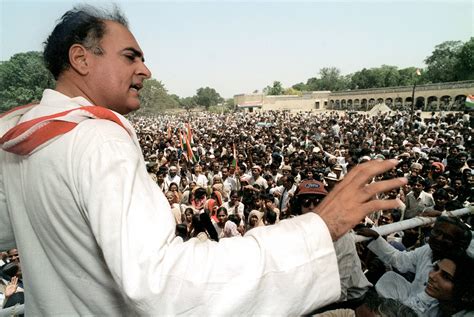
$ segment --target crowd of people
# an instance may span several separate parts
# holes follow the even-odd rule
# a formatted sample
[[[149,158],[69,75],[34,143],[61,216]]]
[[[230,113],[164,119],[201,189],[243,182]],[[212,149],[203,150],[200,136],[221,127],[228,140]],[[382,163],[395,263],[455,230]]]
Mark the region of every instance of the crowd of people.
[[[471,241],[472,217],[467,216],[460,220],[449,213],[473,203],[474,163],[472,156],[472,121],[468,114],[454,113],[423,118],[418,114],[411,118],[408,113],[386,113],[371,117],[363,113],[328,112],[319,114],[278,112],[250,113],[236,113],[232,114],[190,113],[152,117],[131,116],[131,120],[136,130],[150,176],[164,192],[176,221],[176,235],[186,241],[192,238],[218,240],[244,234],[261,226],[270,226],[313,210],[320,202],[354,166],[370,160],[396,158],[400,160],[399,166],[379,178],[408,177],[407,185],[383,194],[376,199],[400,199],[400,208],[371,214],[356,228],[358,234],[374,238],[370,243],[355,243],[354,232],[350,232],[334,243],[341,282],[341,297],[337,303],[316,312],[339,316],[360,315],[365,309],[376,313],[380,308],[397,311],[407,316],[449,316],[474,310],[472,282],[472,259],[467,252]],[[13,307],[19,311],[24,300],[18,251],[13,249],[2,254],[1,289],[4,308]],[[434,226],[416,228],[380,237],[372,228],[417,216],[438,217]]]
[[[466,283],[469,268],[473,269],[472,260],[467,254],[472,235],[470,229],[472,217],[464,216],[461,221],[451,217],[451,211],[469,206],[473,203],[474,163],[472,156],[472,120],[468,113],[440,113],[422,118],[419,112],[412,117],[406,112],[385,113],[372,116],[362,113],[333,112],[321,113],[271,112],[222,114],[190,113],[152,117],[131,116],[141,145],[149,173],[166,195],[176,220],[176,234],[185,241],[194,238],[218,240],[242,235],[261,226],[269,226],[312,210],[354,166],[370,160],[395,158],[400,161],[398,167],[379,177],[383,179],[406,176],[409,180],[407,185],[380,195],[377,199],[397,198],[401,201],[400,208],[382,212],[376,212],[365,218],[356,229],[357,233],[374,238],[372,243],[354,243],[354,232],[347,234],[335,243],[342,289],[341,297],[338,303],[328,308],[360,308],[367,296],[396,299],[400,304],[397,309],[403,309],[407,306],[420,316],[446,316],[473,310],[472,289]],[[439,217],[434,227],[426,226],[393,233],[383,238],[369,228],[409,219],[418,216]],[[449,230],[458,230],[458,236],[437,230],[438,223],[445,224]],[[458,254],[451,254],[445,250],[452,250],[459,246]],[[445,269],[446,263],[455,268],[451,271]],[[451,285],[444,290],[438,283]]]
[[[354,166],[370,160],[396,158],[400,160],[399,166],[380,178],[408,177],[408,185],[385,193],[376,199],[399,198],[401,208],[370,214],[356,229],[357,233],[374,239],[369,243],[355,243],[353,231],[335,242],[342,292],[338,302],[317,312],[323,314],[359,314],[366,309],[375,312],[381,308],[421,316],[448,316],[472,311],[474,307],[472,283],[472,259],[468,253],[471,235],[472,217],[452,218],[450,212],[471,205],[473,201],[474,163],[472,156],[472,120],[468,114],[454,113],[421,118],[419,113],[412,118],[406,113],[386,113],[371,117],[363,113],[332,112],[319,114],[279,112],[237,113],[232,114],[190,113],[152,117],[131,116],[131,120],[136,130],[150,176],[165,193],[176,221],[176,235],[185,241],[193,238],[218,240],[242,235],[261,226],[268,226],[313,210],[318,204]],[[2,254],[1,289],[4,308],[13,307],[19,311],[24,300],[18,251],[13,249]],[[372,228],[417,216],[439,217],[434,226],[411,229],[381,237]]]

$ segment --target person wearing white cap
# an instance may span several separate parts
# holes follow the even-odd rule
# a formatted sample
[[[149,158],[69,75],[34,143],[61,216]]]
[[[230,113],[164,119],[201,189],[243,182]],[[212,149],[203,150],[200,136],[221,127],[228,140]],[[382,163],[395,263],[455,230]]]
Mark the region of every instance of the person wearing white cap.
[[[168,173],[164,179],[164,190],[165,194],[169,189],[169,185],[172,183],[179,184],[181,183],[181,178],[178,174],[178,168],[175,166],[173,165],[169,167]]]

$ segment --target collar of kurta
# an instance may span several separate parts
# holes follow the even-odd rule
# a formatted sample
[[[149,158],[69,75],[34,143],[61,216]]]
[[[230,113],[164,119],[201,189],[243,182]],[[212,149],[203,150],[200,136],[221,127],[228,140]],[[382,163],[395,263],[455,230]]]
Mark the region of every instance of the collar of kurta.
[[[20,123],[21,117],[38,104],[30,104],[24,106],[18,107],[0,115],[0,122],[10,122],[14,124],[14,127],[7,131],[0,139],[0,144],[3,150],[19,155],[29,155],[45,146],[51,142],[57,137],[66,133],[72,130],[81,122],[88,119],[103,119],[112,121],[124,128],[132,137],[133,132],[114,112],[106,108],[98,106],[85,106],[76,108],[50,115],[40,117]]]

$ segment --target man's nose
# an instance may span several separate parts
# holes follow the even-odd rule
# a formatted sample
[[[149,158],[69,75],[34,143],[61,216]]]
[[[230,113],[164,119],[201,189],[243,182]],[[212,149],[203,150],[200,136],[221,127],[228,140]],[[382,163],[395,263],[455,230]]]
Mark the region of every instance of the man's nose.
[[[137,72],[139,76],[140,75],[142,76],[146,79],[150,78],[152,74],[151,73],[151,72],[145,64],[146,63],[142,62]]]

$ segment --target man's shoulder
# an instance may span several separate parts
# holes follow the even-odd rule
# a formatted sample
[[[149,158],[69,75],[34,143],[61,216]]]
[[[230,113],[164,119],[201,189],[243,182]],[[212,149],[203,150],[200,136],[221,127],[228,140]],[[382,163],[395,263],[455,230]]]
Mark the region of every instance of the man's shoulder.
[[[132,157],[131,153],[136,153],[137,145],[134,143],[133,138],[123,127],[111,121],[102,119],[90,119],[82,122],[66,135],[65,142],[69,143],[73,151],[73,157],[85,158],[96,153],[97,155],[101,155],[105,153],[115,153],[113,157]]]

